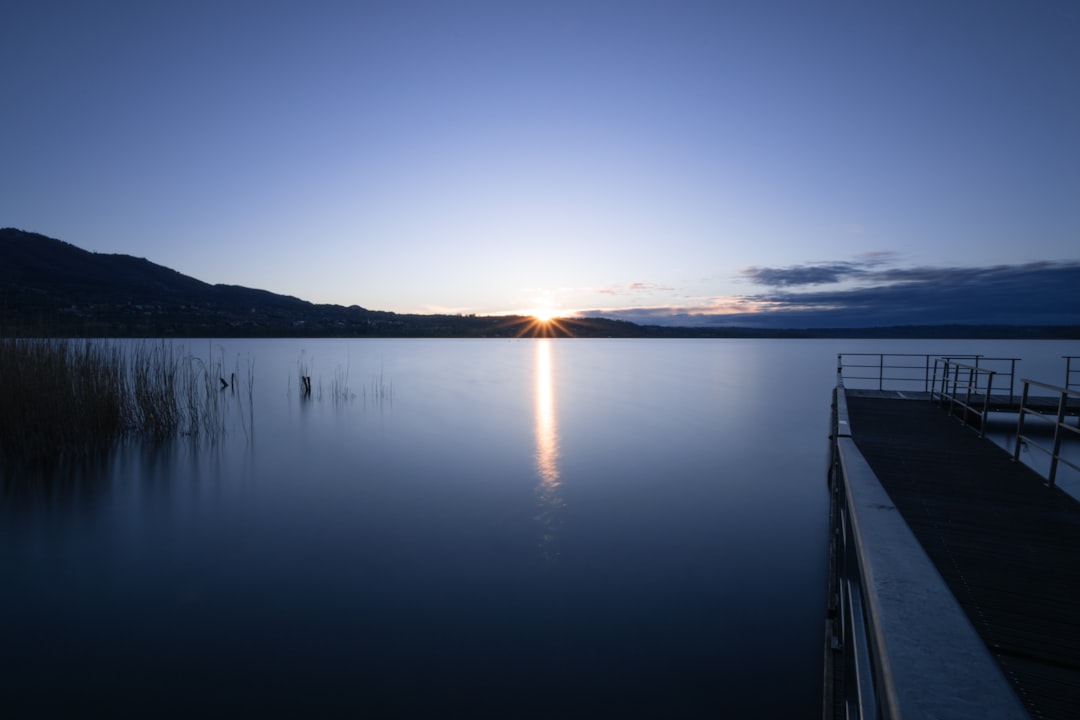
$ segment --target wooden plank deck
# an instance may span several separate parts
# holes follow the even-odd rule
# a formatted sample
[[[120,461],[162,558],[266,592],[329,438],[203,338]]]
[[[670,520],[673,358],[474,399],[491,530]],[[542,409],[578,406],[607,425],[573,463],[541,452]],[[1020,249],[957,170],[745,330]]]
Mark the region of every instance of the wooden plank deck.
[[[874,471],[1034,718],[1080,718],[1080,503],[1059,489],[1047,487],[1043,478],[1021,463],[1014,463],[1004,450],[982,438],[932,403],[895,399],[850,391],[846,394],[853,438]]]

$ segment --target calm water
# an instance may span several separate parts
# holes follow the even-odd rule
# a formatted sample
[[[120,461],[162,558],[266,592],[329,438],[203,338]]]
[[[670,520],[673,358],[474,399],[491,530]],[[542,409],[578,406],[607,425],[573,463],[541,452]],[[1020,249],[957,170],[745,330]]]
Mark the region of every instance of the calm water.
[[[1036,376],[1060,383],[1062,353],[1080,354],[1076,343],[593,340],[233,341],[182,342],[189,351],[216,357],[245,374],[254,361],[253,409],[242,387],[225,418],[227,435],[214,445],[182,439],[162,447],[126,446],[106,461],[45,483],[7,477],[0,513],[0,567],[4,575],[0,694],[13,718],[62,712],[194,716],[231,714],[546,717],[613,715],[811,718],[819,713],[823,647],[828,415],[837,351],[966,352],[1019,355]],[[310,400],[299,393],[300,366],[313,378]]]

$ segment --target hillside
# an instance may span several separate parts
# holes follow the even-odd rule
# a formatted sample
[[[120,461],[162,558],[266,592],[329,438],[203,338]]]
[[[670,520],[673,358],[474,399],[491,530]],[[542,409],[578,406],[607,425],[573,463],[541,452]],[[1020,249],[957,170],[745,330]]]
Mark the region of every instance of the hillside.
[[[963,326],[951,325],[844,329],[770,330],[739,327],[661,327],[600,318],[566,318],[542,327],[527,317],[398,314],[355,306],[321,305],[263,290],[223,284],[212,285],[144,259],[127,255],[92,253],[55,238],[11,228],[0,229],[0,337],[503,337],[531,336],[700,338],[721,337],[979,338],[1077,338],[1080,334],[1078,327]]]
[[[317,305],[294,297],[233,285],[209,284],[146,260],[126,255],[92,253],[65,242],[39,234],[8,228],[0,230],[0,336],[135,337],[304,336],[512,337],[530,333],[528,318],[397,314],[370,310],[357,306]],[[552,334],[623,336],[640,334],[638,325],[610,320],[565,321],[566,330],[550,330]]]

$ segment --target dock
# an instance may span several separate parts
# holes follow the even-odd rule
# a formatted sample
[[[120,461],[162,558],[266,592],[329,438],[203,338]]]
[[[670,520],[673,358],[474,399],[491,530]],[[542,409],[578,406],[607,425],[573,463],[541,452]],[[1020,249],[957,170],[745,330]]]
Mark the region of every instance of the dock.
[[[1080,502],[982,435],[992,394],[977,382],[942,392],[940,377],[927,380],[922,390],[846,389],[841,359],[834,404],[830,477],[833,528],[826,635],[825,718],[1080,718]],[[1058,397],[1026,402],[1029,384],[1015,401],[999,396],[994,412],[1034,412],[1059,424],[1051,452],[1060,452],[1059,433],[1079,432],[1066,421],[1074,413],[1080,393],[1069,388],[1034,382],[1034,386],[1056,390]]]

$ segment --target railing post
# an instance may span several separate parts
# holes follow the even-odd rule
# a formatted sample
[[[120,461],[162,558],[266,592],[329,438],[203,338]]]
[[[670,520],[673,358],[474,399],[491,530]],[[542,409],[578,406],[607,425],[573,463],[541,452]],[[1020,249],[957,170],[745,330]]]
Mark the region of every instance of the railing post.
[[[949,413],[952,414],[959,385],[959,373],[960,369],[958,364],[954,364],[953,373],[953,377],[951,389],[949,396]]]
[[[1048,483],[1049,487],[1054,487],[1056,472],[1060,453],[1061,441],[1061,429],[1064,423],[1068,393],[1065,391],[1060,393],[1057,417],[1054,433],[1053,450],[1051,456],[1051,462],[1048,477]]]
[[[1025,412],[1029,391],[1029,382],[1025,380],[1023,383],[1023,389],[1019,408],[1018,423],[1013,456],[1013,460],[1018,461],[1022,444]]]
[[[967,371],[968,376],[964,404],[963,414],[961,419],[964,424],[968,424],[968,415],[972,413],[972,405],[971,400],[973,391],[977,393],[978,374],[975,369],[968,368]]]
[[[979,435],[981,437],[985,437],[985,427],[988,416],[993,380],[995,373],[991,370],[988,375],[988,379],[986,387],[986,392],[984,398],[983,409],[981,413]]]
[[[884,354],[879,354],[879,391],[883,391],[884,360]]]
[[[944,404],[947,390],[947,380],[949,372],[949,365],[947,359],[942,358],[942,377],[939,395],[939,404]]]
[[[1009,388],[1009,405],[1012,405],[1014,393],[1015,375],[1016,358],[1011,358],[1010,361]]]
[[[940,358],[935,358],[934,361],[933,377],[930,389],[930,401],[933,403],[935,399],[935,394],[941,395],[938,389],[938,383],[937,379],[938,375],[938,366]]]
[[[952,367],[950,361],[947,359],[943,359],[943,374],[941,394],[939,404],[947,407],[949,395],[949,384],[951,380]]]
[[[942,380],[939,401],[939,405],[945,406],[947,402],[949,382],[951,371],[951,366],[948,359],[942,358]]]

